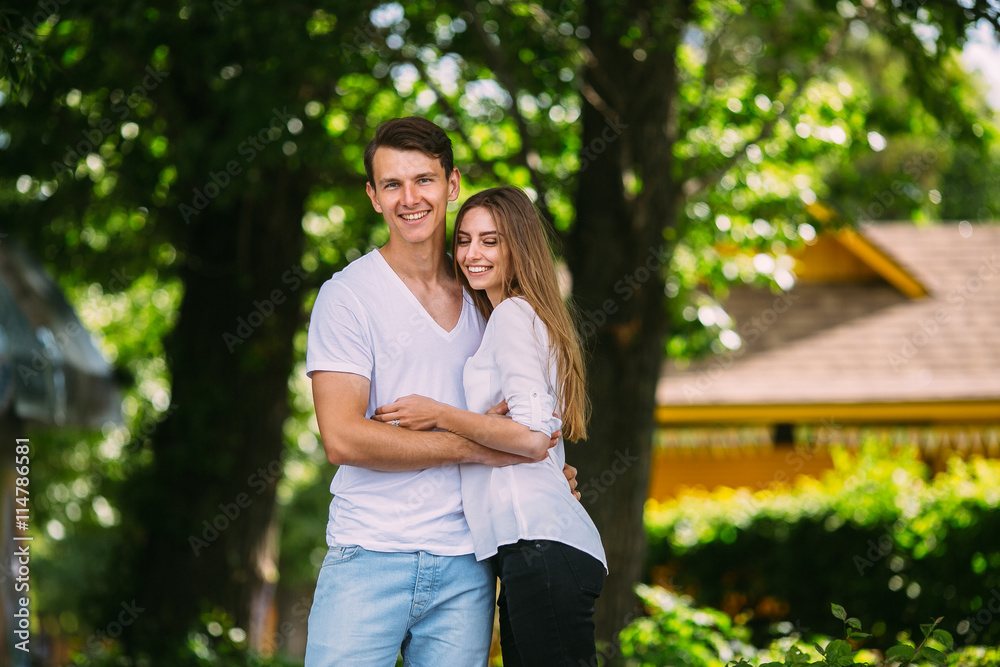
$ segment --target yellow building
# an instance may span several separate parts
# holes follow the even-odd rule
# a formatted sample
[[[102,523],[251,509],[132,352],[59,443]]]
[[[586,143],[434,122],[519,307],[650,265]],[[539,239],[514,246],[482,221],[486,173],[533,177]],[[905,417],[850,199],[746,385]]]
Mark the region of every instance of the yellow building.
[[[823,235],[795,255],[795,287],[780,293],[749,287],[735,288],[722,305],[741,340],[737,349],[683,368],[668,362],[657,389],[658,440],[654,455],[649,496],[665,499],[686,486],[710,488],[721,485],[759,487],[792,480],[796,474],[815,474],[832,465],[825,445],[831,442],[856,443],[869,432],[903,443],[919,442],[925,458],[938,468],[951,454],[1000,456],[1000,226],[963,223],[918,227],[911,223],[885,223]]]

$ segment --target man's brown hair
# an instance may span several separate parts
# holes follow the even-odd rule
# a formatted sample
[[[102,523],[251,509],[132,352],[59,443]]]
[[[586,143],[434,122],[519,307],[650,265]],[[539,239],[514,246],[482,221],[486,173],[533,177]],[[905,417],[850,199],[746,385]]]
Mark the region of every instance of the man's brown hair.
[[[411,116],[409,117],[386,120],[379,124],[372,139],[366,147],[364,154],[364,164],[368,182],[374,190],[376,186],[373,171],[373,160],[377,148],[389,148],[402,151],[411,150],[420,152],[430,157],[438,159],[444,170],[446,177],[450,176],[455,166],[451,141],[444,130],[429,120],[419,117]]]

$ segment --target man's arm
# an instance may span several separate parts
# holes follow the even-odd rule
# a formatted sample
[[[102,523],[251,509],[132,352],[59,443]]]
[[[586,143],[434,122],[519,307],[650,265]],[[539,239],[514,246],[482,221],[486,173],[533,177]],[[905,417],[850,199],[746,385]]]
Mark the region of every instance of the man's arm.
[[[370,389],[369,379],[350,373],[315,371],[312,375],[313,396],[319,429],[328,460],[335,465],[349,465],[381,471],[396,471],[417,470],[449,464],[471,462],[500,466],[532,461],[528,458],[493,450],[446,431],[414,431],[374,421],[365,417]]]

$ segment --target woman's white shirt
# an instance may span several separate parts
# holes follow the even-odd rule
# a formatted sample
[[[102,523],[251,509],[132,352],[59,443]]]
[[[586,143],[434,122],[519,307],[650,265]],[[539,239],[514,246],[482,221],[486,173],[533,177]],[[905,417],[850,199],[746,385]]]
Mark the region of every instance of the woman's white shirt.
[[[476,557],[481,560],[496,554],[497,547],[524,539],[540,539],[558,541],[590,554],[608,566],[598,530],[581,503],[573,496],[563,473],[565,450],[561,439],[542,461],[498,468],[472,463],[461,465],[462,496],[464,512],[472,533]],[[547,329],[524,298],[512,297],[501,302],[490,315],[479,350],[466,362],[463,379],[467,406],[470,411],[484,413],[502,400],[506,400],[511,418],[532,430],[550,435],[560,429],[561,421],[555,416],[558,387],[555,365],[550,359]]]

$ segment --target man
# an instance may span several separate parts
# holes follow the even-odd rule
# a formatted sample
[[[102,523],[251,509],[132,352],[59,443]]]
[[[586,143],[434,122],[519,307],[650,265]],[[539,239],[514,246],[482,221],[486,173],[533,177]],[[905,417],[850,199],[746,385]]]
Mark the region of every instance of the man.
[[[389,242],[353,262],[323,285],[317,298],[309,327],[306,369],[312,380],[317,420],[328,459],[339,468],[334,480],[327,533],[329,550],[320,571],[310,617],[306,655],[306,667],[392,665],[401,649],[405,665],[486,665],[490,645],[496,580],[489,563],[475,561],[471,536],[462,509],[459,464],[467,461],[499,466],[525,462],[525,458],[493,450],[447,432],[409,430],[371,420],[376,407],[413,393],[465,408],[462,369],[481,341],[484,324],[456,279],[446,248],[446,206],[459,197],[460,175],[453,163],[451,143],[444,131],[426,119],[411,117],[381,123],[365,152],[368,196],[389,227]]]

